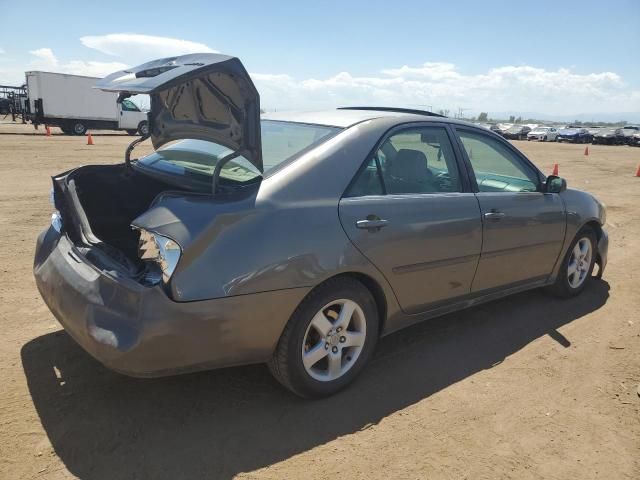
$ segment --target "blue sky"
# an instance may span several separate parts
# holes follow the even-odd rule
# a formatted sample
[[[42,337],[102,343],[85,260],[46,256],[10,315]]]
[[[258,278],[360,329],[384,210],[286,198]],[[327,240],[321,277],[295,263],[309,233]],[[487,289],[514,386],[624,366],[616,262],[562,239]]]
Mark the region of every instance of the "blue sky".
[[[149,2],[28,2],[0,1],[5,20],[0,35],[0,83],[18,83],[27,69],[44,69],[102,76],[121,66],[137,64],[161,56],[206,49],[239,56],[253,76],[266,108],[322,108],[348,103],[401,104],[405,106],[430,105],[435,108],[505,111],[540,112],[554,115],[569,114],[640,112],[640,0],[619,0],[612,4],[602,1],[454,1],[368,1],[194,2]]]

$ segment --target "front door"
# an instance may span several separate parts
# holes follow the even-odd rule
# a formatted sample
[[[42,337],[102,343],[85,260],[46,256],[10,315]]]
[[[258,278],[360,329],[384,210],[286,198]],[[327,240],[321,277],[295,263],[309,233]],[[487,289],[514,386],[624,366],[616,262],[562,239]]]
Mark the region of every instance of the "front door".
[[[481,226],[480,212],[476,198],[464,185],[449,134],[445,126],[404,127],[390,133],[357,176],[339,206],[340,219],[347,234],[356,247],[379,269],[390,283],[403,310],[408,313],[418,313],[437,303],[469,293],[481,250]]]
[[[541,178],[535,168],[507,142],[492,134],[458,127],[457,132],[472,167],[477,185],[477,196],[482,215],[483,227],[483,241],[482,252],[471,292],[479,292],[498,287],[504,287],[524,282],[546,279],[551,273],[564,241],[566,222],[564,204],[558,194],[543,193]]]
[[[119,128],[125,130],[136,130],[141,120],[141,111],[131,100],[125,99],[118,103],[118,110]]]

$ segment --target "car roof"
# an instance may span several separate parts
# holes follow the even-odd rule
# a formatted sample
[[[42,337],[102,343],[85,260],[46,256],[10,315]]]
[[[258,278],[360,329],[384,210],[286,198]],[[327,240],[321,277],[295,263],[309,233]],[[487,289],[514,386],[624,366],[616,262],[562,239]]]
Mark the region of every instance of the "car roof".
[[[397,110],[376,110],[368,108],[364,109],[342,109],[315,111],[294,111],[274,112],[262,114],[261,118],[267,120],[286,121],[330,126],[346,128],[361,122],[368,120],[385,117],[399,117],[400,122],[425,121],[443,121],[471,125],[470,123],[451,119],[446,117],[429,115],[429,111],[423,114],[409,113],[401,109]]]

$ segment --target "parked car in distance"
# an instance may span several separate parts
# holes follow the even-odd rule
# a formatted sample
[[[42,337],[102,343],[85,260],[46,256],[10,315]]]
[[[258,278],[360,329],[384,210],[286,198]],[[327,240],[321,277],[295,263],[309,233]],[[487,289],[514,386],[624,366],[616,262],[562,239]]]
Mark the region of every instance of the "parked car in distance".
[[[523,140],[527,139],[527,136],[531,129],[530,127],[522,125],[515,125],[502,132],[502,134],[506,139],[517,140]]]
[[[622,128],[601,128],[597,133],[593,135],[592,143],[595,144],[618,145],[625,143],[625,137]]]
[[[527,140],[548,141],[555,141],[558,134],[558,130],[553,127],[538,127],[530,131],[527,135]]]
[[[489,129],[493,132],[499,134],[501,134],[502,131],[499,125],[494,123],[489,125]]]
[[[622,126],[622,131],[624,138],[624,143],[627,144],[632,144],[633,140],[633,135],[637,134],[635,133],[640,133],[640,126],[628,125],[623,127]]]
[[[633,146],[640,146],[640,133],[634,133],[631,137],[629,144]]]
[[[472,124],[423,111],[377,107],[355,107],[319,112],[260,114],[259,95],[239,59],[219,54],[192,54],[154,61],[107,76],[97,85],[125,96],[138,92],[151,95],[150,136],[155,152],[134,160],[129,147],[123,164],[87,165],[54,177],[52,225],[38,237],[33,270],[39,291],[56,318],[82,347],[110,368],[133,376],[160,376],[180,372],[264,362],[283,385],[304,398],[331,395],[351,383],[370,360],[379,337],[422,320],[529,289],[547,287],[558,297],[579,295],[591,279],[595,263],[601,276],[606,264],[608,239],[604,206],[589,193],[568,189],[562,177],[546,176],[508,141]]]
[[[498,134],[502,134],[502,130],[500,128],[498,124],[492,123],[477,123],[476,125],[491,131]]]
[[[586,128],[573,126],[569,126],[559,131],[555,141],[559,142],[584,143],[590,143],[592,139],[591,135]]]

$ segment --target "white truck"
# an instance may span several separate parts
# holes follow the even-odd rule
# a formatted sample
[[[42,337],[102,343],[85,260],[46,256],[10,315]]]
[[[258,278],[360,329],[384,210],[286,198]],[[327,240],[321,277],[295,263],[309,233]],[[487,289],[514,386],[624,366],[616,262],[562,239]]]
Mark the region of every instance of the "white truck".
[[[118,94],[93,88],[99,78],[39,71],[30,71],[25,73],[28,99],[26,117],[37,127],[41,124],[60,127],[65,134],[83,135],[89,129],[126,130],[130,135],[138,134],[146,136],[149,130],[147,112],[142,110],[129,99],[118,100]]]

